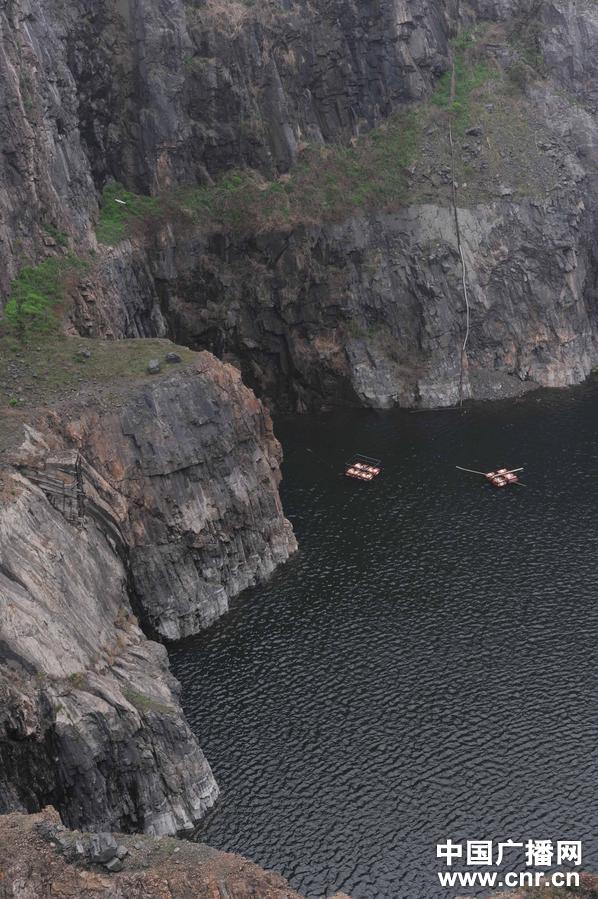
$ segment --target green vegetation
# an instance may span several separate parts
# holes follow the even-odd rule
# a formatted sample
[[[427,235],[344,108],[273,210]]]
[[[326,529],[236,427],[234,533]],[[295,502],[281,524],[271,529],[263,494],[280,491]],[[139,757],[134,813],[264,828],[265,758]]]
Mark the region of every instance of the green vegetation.
[[[59,246],[64,247],[68,246],[68,235],[54,226],[50,224],[44,224],[44,229],[49,236],[54,239]]]
[[[475,47],[477,42],[477,35],[476,30],[470,28],[462,32],[451,40],[451,46],[454,51],[463,51]]]
[[[169,218],[180,218],[211,230],[221,228],[256,231],[287,228],[301,223],[314,223],[342,218],[356,209],[393,207],[405,198],[406,186],[405,168],[413,162],[419,140],[420,124],[416,112],[395,114],[383,125],[356,141],[354,146],[308,147],[289,174],[269,183],[252,171],[233,171],[220,178],[214,185],[175,192],[159,197],[141,197],[112,184],[104,193],[97,237],[103,243],[114,244],[139,228]]]
[[[525,102],[525,86],[534,73],[523,58],[505,72],[498,66],[492,46],[510,39],[501,23],[483,23],[457,36],[451,43],[455,69],[441,76],[429,101],[391,116],[386,122],[345,146],[307,146],[289,173],[269,182],[253,170],[231,170],[209,186],[173,190],[155,197],[139,196],[115,184],[104,190],[98,236],[102,243],[114,244],[126,237],[151,231],[164,222],[200,230],[251,233],[291,229],[296,226],[343,220],[359,211],[396,209],[404,204],[442,197],[451,163],[448,150],[447,123],[451,121],[453,138],[468,143],[465,133],[473,126],[481,128],[484,136],[472,156],[471,146],[456,155],[456,173],[463,199],[475,202],[496,194],[503,182],[526,194],[537,192],[536,157],[523,165],[531,146],[530,111]],[[537,43],[536,25],[530,17],[522,27],[522,40],[530,54]],[[191,66],[203,61],[190,57],[186,63]],[[504,141],[501,135],[506,127],[508,134]],[[500,148],[508,142],[508,154]]]
[[[542,51],[542,8],[545,0],[533,0],[531,6],[527,11],[514,19],[508,34],[509,43],[518,53],[520,57],[519,62],[525,64],[537,75],[545,75],[545,63]]]
[[[454,97],[452,93],[452,72],[445,73],[440,79],[429,103],[393,115],[383,124],[346,146],[307,146],[288,174],[269,182],[252,170],[230,171],[208,186],[174,191],[155,197],[139,196],[113,184],[104,191],[98,235],[100,242],[113,244],[130,235],[152,228],[164,221],[181,222],[209,231],[223,230],[256,233],[262,231],[287,230],[298,225],[341,220],[358,211],[372,209],[396,209],[409,200],[407,171],[421,155],[424,130],[441,115],[450,114],[455,135],[463,134],[479,114],[479,97],[495,89],[504,92],[505,77],[489,60],[485,45],[489,25],[463,32],[453,42],[455,69]]]
[[[526,95],[526,84],[538,75],[512,52],[504,55],[515,62],[505,71],[495,60],[504,57],[494,49],[509,40],[505,26],[499,23],[485,23],[454,40],[455,78],[454,104],[452,100],[450,71],[440,79],[430,101],[421,113],[423,138],[418,147],[418,159],[409,198],[410,203],[450,203],[453,166],[461,205],[472,205],[491,201],[503,195],[545,197],[558,184],[559,176],[556,162],[542,150],[543,138],[552,140],[547,124]],[[448,137],[448,123],[451,123],[455,153],[452,159]]]
[[[451,105],[451,86],[452,74],[449,70],[441,77],[430,101],[436,106],[449,109],[461,116],[465,112],[472,93],[491,79],[497,72],[484,62],[470,62],[464,54],[458,53],[455,57],[455,96]]]
[[[405,169],[414,159],[419,131],[417,115],[404,113],[392,117],[389,121],[349,147],[308,147],[287,177],[266,184],[248,172],[234,172],[223,178],[215,186],[194,191],[182,199],[182,206],[198,222],[206,221],[218,222],[232,228],[268,229],[306,222],[318,222],[342,218],[356,209],[376,207],[382,208],[400,203],[405,195],[406,186]]]
[[[449,70],[441,77],[431,98],[431,104],[438,108],[445,109],[452,114],[456,133],[463,133],[471,121],[471,109],[478,91],[494,79],[499,80],[499,71],[488,64],[488,60],[484,59],[480,49],[480,37],[473,32],[468,32],[453,41],[454,75],[454,96],[452,96],[453,72]]]
[[[56,328],[59,321],[60,307],[65,301],[70,282],[86,268],[86,262],[71,254],[64,256],[48,258],[37,265],[23,267],[12,285],[4,313],[4,328],[22,343],[33,336],[48,332]]]
[[[122,693],[128,701],[141,713],[154,712],[161,714],[173,714],[175,710],[171,707],[159,702],[148,696],[130,688],[125,688]]]
[[[128,229],[136,221],[143,221],[160,210],[160,200],[153,197],[139,195],[127,190],[120,183],[113,183],[105,187],[103,192],[100,213],[100,218],[97,230],[97,237],[100,242],[109,245],[114,245],[126,237]]]

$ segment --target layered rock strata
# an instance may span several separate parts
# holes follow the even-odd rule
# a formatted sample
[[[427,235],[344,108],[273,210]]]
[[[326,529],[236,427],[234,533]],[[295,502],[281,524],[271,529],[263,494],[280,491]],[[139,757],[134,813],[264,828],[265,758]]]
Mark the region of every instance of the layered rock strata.
[[[2,472],[3,505],[0,514],[0,671],[2,698],[0,717],[0,810],[35,810],[51,800],[69,825],[168,833],[191,827],[214,802],[218,791],[209,767],[181,713],[177,684],[169,673],[165,648],[145,638],[132,611],[165,637],[177,637],[197,630],[225,611],[230,597],[268,574],[296,548],[278,496],[279,452],[266,411],[240,380],[238,373],[204,353],[193,363],[136,384],[107,385],[103,394],[38,412],[34,427],[25,425],[25,440],[8,454]]]

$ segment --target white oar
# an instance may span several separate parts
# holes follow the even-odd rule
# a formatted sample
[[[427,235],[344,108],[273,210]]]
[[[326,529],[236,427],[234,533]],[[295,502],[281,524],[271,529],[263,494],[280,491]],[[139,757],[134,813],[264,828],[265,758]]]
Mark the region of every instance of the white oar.
[[[461,467],[462,466],[456,466],[457,469],[467,472],[471,473],[475,473],[486,477],[488,473],[486,472],[482,472]],[[506,473],[514,473],[525,469],[521,467],[506,471]],[[503,474],[499,476],[504,476]]]

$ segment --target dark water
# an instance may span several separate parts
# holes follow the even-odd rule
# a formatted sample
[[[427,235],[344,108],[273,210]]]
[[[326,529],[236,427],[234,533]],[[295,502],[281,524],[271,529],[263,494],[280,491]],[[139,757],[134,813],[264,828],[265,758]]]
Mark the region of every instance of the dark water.
[[[356,899],[423,899],[455,895],[436,881],[435,843],[448,839],[582,839],[585,869],[598,869],[598,573],[596,516],[598,508],[598,383],[573,390],[539,393],[515,402],[472,406],[465,413],[351,412],[278,423],[277,432],[287,450],[283,499],[301,544],[301,552],[264,587],[241,596],[229,615],[204,634],[172,649],[172,665],[184,688],[184,705],[222,789],[222,799],[199,833],[200,839],[280,871],[310,899],[342,888]],[[386,468],[378,481],[367,486],[336,476],[351,449],[381,456]],[[524,464],[526,487],[495,491],[476,477],[455,471],[456,464],[483,469]],[[526,870],[523,856],[515,852],[507,869]]]

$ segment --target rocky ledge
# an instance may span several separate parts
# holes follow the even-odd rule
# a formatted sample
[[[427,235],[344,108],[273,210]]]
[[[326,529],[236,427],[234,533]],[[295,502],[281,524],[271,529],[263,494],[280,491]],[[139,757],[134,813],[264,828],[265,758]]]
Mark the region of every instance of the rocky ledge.
[[[207,846],[174,839],[105,834],[93,835],[65,830],[53,809],[46,809],[42,814],[31,816],[13,814],[0,819],[0,898],[5,899],[46,899],[59,895],[65,899],[180,899],[212,899],[217,896],[225,896],[229,899],[300,899],[299,894],[290,889],[285,880],[277,874],[266,871],[238,856],[213,850]]]
[[[177,839],[106,833],[96,834],[66,830],[54,809],[46,808],[42,813],[30,816],[15,814],[0,817],[0,899],[53,899],[58,895],[67,899],[217,899],[302,899],[279,874],[263,869],[239,856],[215,850],[205,845]],[[596,899],[598,895],[598,876],[582,873],[579,888],[542,888],[513,893],[501,892],[491,899],[554,899],[557,893],[560,898]],[[343,893],[338,893],[330,899],[351,899]]]
[[[187,361],[156,376],[79,386],[75,399],[45,406],[11,423],[24,436],[5,451],[0,480],[3,501],[0,520],[0,811],[36,811],[51,801],[68,825],[163,834],[190,828],[216,800],[217,788],[209,766],[186,723],[178,701],[178,685],[169,673],[166,649],[145,637],[134,613],[165,636],[176,637],[199,629],[225,610],[230,596],[269,573],[296,548],[292,531],[281,510],[278,490],[280,453],[266,412],[233,370],[208,355],[183,352]],[[108,350],[121,356],[135,348],[125,343]]]

